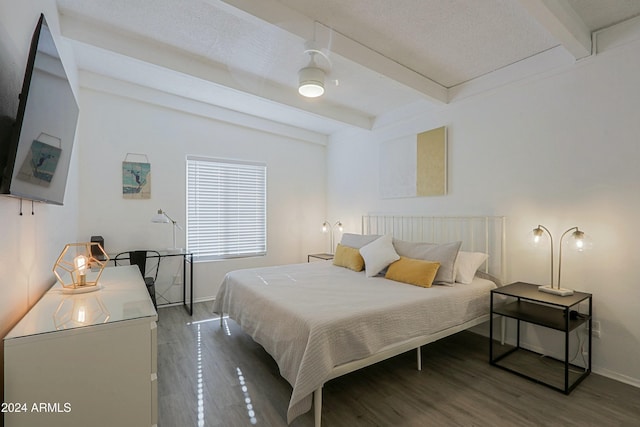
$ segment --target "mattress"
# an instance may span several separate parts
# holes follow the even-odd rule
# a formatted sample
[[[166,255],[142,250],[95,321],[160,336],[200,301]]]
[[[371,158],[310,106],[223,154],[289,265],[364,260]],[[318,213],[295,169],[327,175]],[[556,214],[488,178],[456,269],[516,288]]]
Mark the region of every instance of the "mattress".
[[[370,356],[392,345],[414,338],[428,335],[459,325],[488,313],[490,290],[496,287],[493,282],[476,277],[471,284],[422,288],[378,277],[368,278],[362,273],[335,266],[327,261],[233,271],[227,274],[214,301],[214,312],[227,314],[233,319],[274,358],[282,375],[293,387],[287,415],[289,422],[311,408],[313,391],[326,383],[334,367]]]

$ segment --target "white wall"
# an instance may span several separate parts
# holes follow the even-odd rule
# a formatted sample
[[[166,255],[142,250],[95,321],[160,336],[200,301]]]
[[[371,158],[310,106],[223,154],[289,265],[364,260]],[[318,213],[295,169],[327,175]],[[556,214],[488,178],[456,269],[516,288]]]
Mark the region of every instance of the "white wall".
[[[548,227],[558,243],[561,233],[572,226],[578,226],[593,237],[594,249],[583,254],[563,253],[563,286],[594,293],[594,316],[601,324],[601,339],[594,339],[593,362],[595,371],[640,386],[640,365],[636,362],[640,349],[640,294],[638,290],[640,253],[636,248],[638,218],[640,214],[640,119],[640,85],[638,81],[640,66],[640,41],[601,54],[559,72],[515,84],[434,110],[416,111],[413,119],[370,132],[351,132],[333,137],[328,150],[328,203],[330,215],[343,218],[349,230],[359,231],[359,215],[369,212],[389,212],[419,214],[474,214],[503,215],[507,217],[508,274],[511,281],[549,282],[549,252],[539,252],[527,244],[527,234],[539,223]],[[378,195],[379,146],[381,142],[431,129],[446,124],[449,132],[449,194],[441,197],[383,200]],[[528,336],[532,345],[536,345],[540,337]]]
[[[0,317],[0,336],[4,337],[11,328],[55,281],[52,269],[54,263],[65,244],[76,241],[78,211],[77,147],[80,141],[76,138],[70,173],[63,207],[35,203],[35,215],[31,215],[31,203],[24,201],[23,206],[24,215],[19,216],[20,202],[16,198],[0,197]],[[21,87],[31,40],[40,13],[44,13],[61,54],[64,65],[73,82],[76,78],[74,60],[68,48],[61,39],[55,2],[46,0],[26,1],[18,2],[0,2],[0,92],[3,97],[10,93],[18,93]],[[0,113],[15,117],[18,99],[4,99],[0,100]]]
[[[195,263],[195,300],[213,298],[226,273],[232,269],[306,261],[306,254],[323,250],[323,235],[319,232],[325,212],[326,173],[325,146],[222,122],[215,119],[215,110],[191,101],[117,82],[99,80],[110,88],[108,92],[83,87],[81,94],[82,109],[80,135],[86,141],[80,152],[81,203],[80,208],[80,236],[86,240],[92,235],[103,235],[107,252],[114,253],[124,250],[166,248],[172,245],[172,234],[170,225],[150,223],[150,219],[160,207],[184,226],[186,217],[185,186],[185,159],[187,154],[265,162],[267,166],[267,201],[268,246],[267,255],[262,257]],[[125,200],[122,196],[122,163],[127,153],[145,153],[151,165],[151,200]],[[185,233],[178,230],[177,246],[185,247]]]

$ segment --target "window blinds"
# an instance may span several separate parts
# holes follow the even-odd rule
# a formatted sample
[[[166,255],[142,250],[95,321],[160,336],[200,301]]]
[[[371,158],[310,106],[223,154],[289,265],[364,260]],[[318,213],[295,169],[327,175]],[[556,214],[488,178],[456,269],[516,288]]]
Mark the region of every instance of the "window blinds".
[[[189,251],[194,253],[195,260],[202,261],[217,259],[266,255],[266,164],[187,156],[187,246]]]

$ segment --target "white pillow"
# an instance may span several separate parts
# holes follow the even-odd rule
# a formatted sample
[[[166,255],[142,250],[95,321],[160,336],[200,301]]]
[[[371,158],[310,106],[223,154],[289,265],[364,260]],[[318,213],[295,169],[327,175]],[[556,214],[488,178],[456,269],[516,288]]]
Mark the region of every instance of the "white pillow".
[[[359,249],[368,244],[372,242],[380,237],[380,235],[364,235],[349,233],[343,233],[340,244],[346,246],[354,248]]]
[[[383,235],[383,236],[360,248],[360,253],[365,262],[365,273],[366,277],[372,277],[378,274],[391,263],[397,261],[400,257],[395,250],[392,243],[392,235]]]
[[[455,281],[455,263],[462,241],[441,244],[437,244],[420,242],[411,242],[394,239],[393,242],[396,252],[401,256],[435,262],[439,262],[440,266],[433,283],[438,284],[453,285]]]
[[[459,283],[467,284],[471,283],[478,269],[488,258],[488,254],[477,252],[469,252],[459,251],[455,266],[455,281]]]

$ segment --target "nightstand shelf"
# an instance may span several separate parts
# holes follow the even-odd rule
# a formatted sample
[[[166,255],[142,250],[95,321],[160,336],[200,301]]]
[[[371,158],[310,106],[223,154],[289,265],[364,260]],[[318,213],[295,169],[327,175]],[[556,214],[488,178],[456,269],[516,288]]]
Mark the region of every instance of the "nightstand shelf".
[[[587,293],[578,292],[565,297],[539,292],[537,285],[518,282],[491,291],[490,360],[491,364],[564,393],[569,394],[591,371],[592,295]],[[539,326],[561,332],[564,339],[564,359],[560,360],[531,351],[521,347],[521,322]],[[570,333],[583,326],[587,330],[588,360],[583,367],[570,363],[569,358]],[[495,315],[516,320],[517,326],[516,344],[512,345],[493,340],[493,324]],[[581,303],[588,304],[588,312],[579,312],[578,308]],[[495,301],[496,297],[506,298],[506,302],[499,304]],[[553,374],[559,371],[562,375]]]
[[[525,301],[517,301],[498,308],[494,309],[494,314],[498,314],[530,323],[561,331],[567,330],[570,332],[586,322],[588,319],[584,314],[575,319],[569,319],[568,330],[566,325],[564,311],[557,308],[529,302]]]

